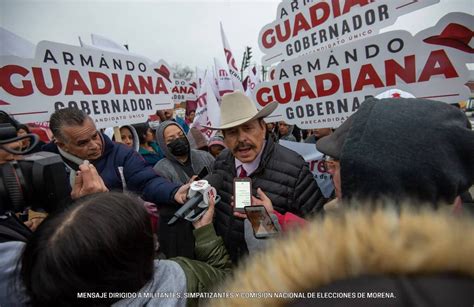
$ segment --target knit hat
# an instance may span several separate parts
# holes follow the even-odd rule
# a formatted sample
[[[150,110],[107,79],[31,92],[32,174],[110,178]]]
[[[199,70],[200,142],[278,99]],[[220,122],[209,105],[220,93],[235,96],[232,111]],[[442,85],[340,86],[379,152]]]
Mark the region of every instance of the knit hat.
[[[385,197],[398,201],[410,198],[418,201],[436,204],[440,202],[452,203],[455,197],[468,190],[474,182],[474,131],[471,130],[469,121],[463,112],[443,102],[421,99],[385,99],[379,100],[372,98],[362,103],[360,109],[338,128],[334,134],[324,138],[318,142],[318,149],[339,159],[341,166],[341,189],[343,199],[357,198],[374,199]]]
[[[227,147],[224,142],[222,137],[220,136],[215,136],[209,139],[208,147],[211,147],[213,145],[220,145],[225,148],[227,148]]]
[[[348,133],[351,128],[353,120],[353,116],[350,116],[347,120],[332,133],[327,136],[323,137],[316,142],[316,148],[321,152],[326,155],[330,156],[338,160],[339,160],[343,145]]]

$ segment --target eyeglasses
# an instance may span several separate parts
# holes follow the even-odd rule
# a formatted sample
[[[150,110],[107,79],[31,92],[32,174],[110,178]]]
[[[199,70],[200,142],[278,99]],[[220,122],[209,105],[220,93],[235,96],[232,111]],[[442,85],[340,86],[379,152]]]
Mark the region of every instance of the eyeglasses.
[[[336,172],[339,165],[339,160],[335,159],[332,157],[328,156],[324,156],[324,167],[327,172],[331,174],[333,174]]]

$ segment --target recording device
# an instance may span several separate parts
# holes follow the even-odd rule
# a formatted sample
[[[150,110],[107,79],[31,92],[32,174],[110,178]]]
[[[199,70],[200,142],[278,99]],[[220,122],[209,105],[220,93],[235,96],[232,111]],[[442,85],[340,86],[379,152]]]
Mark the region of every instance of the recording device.
[[[69,190],[67,186],[68,179],[63,162],[59,155],[47,152],[40,152],[30,155],[24,155],[30,151],[38,142],[38,137],[33,134],[17,137],[16,130],[13,124],[0,124],[0,149],[11,153],[24,156],[18,160],[0,164],[0,214],[4,214],[9,211],[18,212],[22,212],[28,207],[36,211],[42,211],[51,212],[64,205],[69,197]],[[24,139],[25,138],[32,138],[32,144],[27,150],[23,151],[15,150],[3,145]]]
[[[244,208],[251,205],[252,188],[251,184],[252,182],[250,177],[246,177],[244,178],[234,178],[234,210],[238,212],[244,212]]]
[[[220,200],[220,196],[216,194],[216,189],[220,188],[223,178],[217,174],[211,174],[208,178],[208,180],[202,180],[194,181],[191,185],[188,194],[188,201],[176,211],[168,223],[168,225],[173,225],[179,218],[193,222],[199,219],[207,211],[210,197],[215,197],[215,203],[217,204]]]
[[[270,216],[266,210],[265,207],[260,205],[261,206],[248,206],[244,208],[248,219],[251,223],[254,235],[257,238],[265,238],[272,237],[278,235],[278,230]]]
[[[17,155],[23,155],[27,154],[33,150],[36,145],[37,145],[39,141],[39,137],[34,134],[28,134],[21,136],[17,136],[16,128],[12,124],[6,123],[0,123],[0,148],[10,153]],[[28,138],[30,139],[30,145],[27,149],[23,150],[18,150],[7,147],[3,145],[14,142],[20,141]],[[2,111],[0,115],[1,117],[5,117],[5,113]]]

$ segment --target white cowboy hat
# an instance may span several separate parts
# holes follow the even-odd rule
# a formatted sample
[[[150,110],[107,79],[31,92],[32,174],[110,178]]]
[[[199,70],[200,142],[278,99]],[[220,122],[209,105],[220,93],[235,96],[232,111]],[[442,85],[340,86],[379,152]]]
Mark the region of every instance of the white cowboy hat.
[[[221,114],[221,123],[220,127],[201,126],[211,130],[223,130],[235,127],[256,119],[263,118],[271,114],[276,109],[278,105],[275,101],[268,104],[262,109],[258,111],[253,101],[240,91],[234,91],[234,92],[225,94],[222,99],[220,114]]]

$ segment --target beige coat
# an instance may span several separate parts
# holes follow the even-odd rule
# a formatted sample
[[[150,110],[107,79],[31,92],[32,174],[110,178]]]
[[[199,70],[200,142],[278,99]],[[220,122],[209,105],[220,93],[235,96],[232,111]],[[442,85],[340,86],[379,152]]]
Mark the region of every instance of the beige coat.
[[[426,209],[416,211],[405,206],[399,215],[394,209],[354,209],[343,212],[334,212],[327,215],[324,220],[315,220],[306,227],[279,240],[275,240],[270,248],[264,252],[256,255],[243,265],[225,285],[216,291],[229,293],[242,292],[301,292],[321,287],[335,281],[365,275],[384,275],[388,274],[403,275],[409,274],[453,272],[474,277],[474,219],[467,217],[455,217],[445,210],[434,211]],[[288,302],[281,298],[245,299],[233,297],[219,300],[214,298],[208,302],[213,306],[280,306]]]

